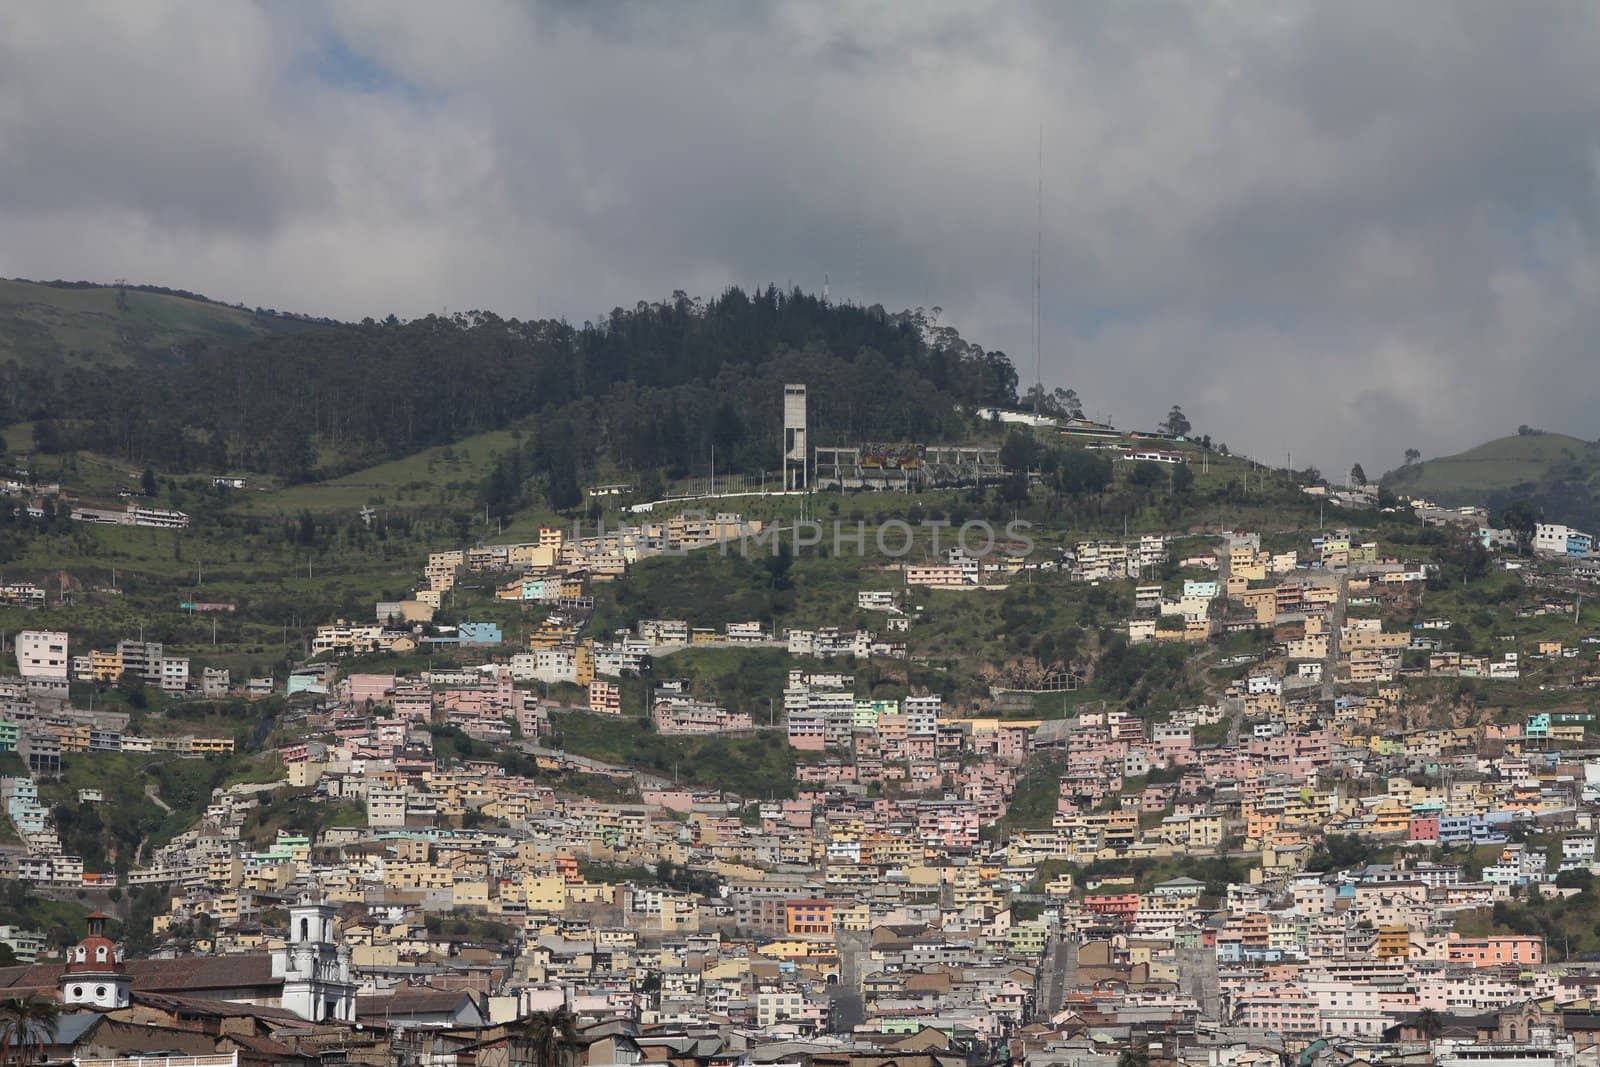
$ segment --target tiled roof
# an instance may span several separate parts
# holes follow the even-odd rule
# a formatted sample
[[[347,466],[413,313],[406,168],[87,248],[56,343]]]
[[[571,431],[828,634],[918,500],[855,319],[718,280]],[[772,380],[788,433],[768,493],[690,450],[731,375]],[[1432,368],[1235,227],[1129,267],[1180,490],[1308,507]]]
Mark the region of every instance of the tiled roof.
[[[258,953],[242,955],[127,961],[125,969],[131,978],[133,991],[162,992],[209,991],[281,984],[281,978],[273,978],[270,954]],[[4,968],[0,968],[0,989],[13,994],[29,991],[54,991],[67,966],[63,962]]]
[[[467,990],[438,990],[430,988],[403,988],[387,995],[357,996],[357,1015],[405,1014],[421,1012],[430,1013],[456,1011],[472,998]]]

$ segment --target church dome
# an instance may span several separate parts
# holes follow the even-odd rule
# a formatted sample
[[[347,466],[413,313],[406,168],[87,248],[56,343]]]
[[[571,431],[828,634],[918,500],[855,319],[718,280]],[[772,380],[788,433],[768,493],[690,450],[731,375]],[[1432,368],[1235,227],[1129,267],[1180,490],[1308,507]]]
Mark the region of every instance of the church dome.
[[[68,954],[66,974],[97,974],[120,973],[124,970],[123,964],[115,944],[105,934],[105,926],[109,919],[105,914],[96,912],[87,917],[88,933]]]

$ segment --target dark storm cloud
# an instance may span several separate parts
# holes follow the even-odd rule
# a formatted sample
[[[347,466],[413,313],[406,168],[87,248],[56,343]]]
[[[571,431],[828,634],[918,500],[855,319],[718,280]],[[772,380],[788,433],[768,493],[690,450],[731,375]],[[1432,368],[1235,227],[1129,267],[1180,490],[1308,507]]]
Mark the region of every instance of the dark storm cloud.
[[[475,307],[583,319],[636,300],[776,281],[897,307],[935,304],[972,339],[1007,350],[1031,376],[1029,304],[1038,132],[1045,136],[1045,376],[1126,425],[1149,424],[1180,400],[1203,431],[1274,460],[1291,449],[1333,471],[1357,460],[1374,472],[1411,447],[1446,452],[1527,422],[1592,436],[1597,377],[1587,365],[1600,323],[1597,192],[1600,169],[1600,24],[1587,3],[854,5],[847,4],[224,5],[153,2],[102,6],[0,5],[0,274],[137,279],[345,318]]]

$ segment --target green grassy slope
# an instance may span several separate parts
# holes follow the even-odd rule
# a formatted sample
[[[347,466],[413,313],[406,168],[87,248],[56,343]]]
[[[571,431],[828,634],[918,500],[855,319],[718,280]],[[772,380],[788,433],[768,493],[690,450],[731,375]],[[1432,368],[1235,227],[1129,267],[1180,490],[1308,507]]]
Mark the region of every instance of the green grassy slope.
[[[1524,502],[1545,520],[1587,529],[1600,528],[1600,443],[1591,444],[1569,435],[1536,432],[1497,439],[1464,452],[1400,468],[1385,474],[1381,484],[1397,494],[1422,497],[1447,505],[1478,504],[1495,513],[1515,502]]]
[[[367,504],[421,508],[436,506],[473,508],[479,483],[491,470],[495,455],[520,447],[520,435],[512,430],[496,430],[465,437],[450,445],[437,446],[327,480],[288,487],[273,492],[247,496],[245,506],[259,513],[357,509]]]
[[[1437,458],[1393,470],[1384,475],[1383,484],[1392,490],[1449,502],[1459,499],[1464,503],[1480,499],[1497,490],[1506,490],[1525,483],[1538,483],[1552,476],[1559,466],[1575,462],[1586,466],[1600,466],[1600,450],[1575,437],[1553,433],[1503,437],[1454,455]]]
[[[25,366],[106,365],[176,358],[185,344],[200,341],[244,341],[302,326],[293,320],[255,314],[251,311],[173,295],[110,287],[92,288],[63,288],[21,280],[0,280],[0,362],[16,359]]]

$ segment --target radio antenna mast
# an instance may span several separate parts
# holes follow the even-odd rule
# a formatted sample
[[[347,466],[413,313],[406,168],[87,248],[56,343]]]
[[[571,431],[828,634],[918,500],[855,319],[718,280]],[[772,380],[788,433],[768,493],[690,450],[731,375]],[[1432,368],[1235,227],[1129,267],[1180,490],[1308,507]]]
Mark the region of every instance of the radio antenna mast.
[[[1035,392],[1034,415],[1039,416],[1043,397],[1042,378],[1041,309],[1042,277],[1043,168],[1042,164],[1043,124],[1041,119],[1038,129],[1036,233],[1033,286],[1033,340],[1035,360]]]

